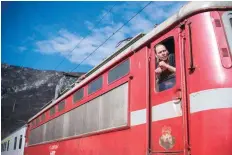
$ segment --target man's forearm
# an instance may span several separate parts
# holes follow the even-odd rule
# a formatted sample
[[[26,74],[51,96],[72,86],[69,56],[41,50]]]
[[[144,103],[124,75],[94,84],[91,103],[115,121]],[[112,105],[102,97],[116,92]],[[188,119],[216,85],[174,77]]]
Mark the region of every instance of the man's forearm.
[[[168,65],[167,66],[168,70],[175,73],[176,72],[176,68],[172,66]]]

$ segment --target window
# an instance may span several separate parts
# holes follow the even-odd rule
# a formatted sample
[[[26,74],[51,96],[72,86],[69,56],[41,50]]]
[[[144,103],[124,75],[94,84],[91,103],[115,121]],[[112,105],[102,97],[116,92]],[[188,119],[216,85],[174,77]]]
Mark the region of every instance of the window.
[[[51,108],[50,111],[50,116],[54,115],[55,113],[55,106]]]
[[[129,72],[130,62],[131,61],[127,60],[123,62],[111,70],[109,71],[108,76],[108,84],[109,84],[118,79],[122,77],[128,73]]]
[[[168,38],[158,44],[155,45],[154,50],[156,59],[155,60],[155,73],[156,87],[156,91],[160,92],[171,88],[175,85],[176,81],[175,75],[176,69],[175,59],[174,46],[174,39],[175,38],[172,37]],[[166,67],[167,66],[169,67]]]
[[[17,142],[17,137],[15,137],[14,142],[14,150],[16,150]]]
[[[58,104],[58,111],[60,111],[64,109],[65,105],[65,101],[66,100],[62,101]]]
[[[232,18],[230,18],[230,23],[232,28]]]
[[[20,135],[19,148],[20,149],[21,149],[22,143],[22,135]]]
[[[32,123],[32,126],[35,126],[35,121],[33,119]]]
[[[10,140],[8,140],[7,149],[8,152],[9,148]]]
[[[98,90],[102,88],[103,81],[102,76],[100,77],[99,78],[88,85],[88,94],[90,94],[97,91]]]
[[[41,116],[41,121],[44,121],[45,119],[45,114],[44,112]]]
[[[84,88],[81,88],[81,89],[74,93],[73,98],[73,103],[75,103],[83,98],[84,94]]]
[[[29,145],[37,144],[43,142],[56,140],[60,139],[84,134],[89,133],[93,133],[109,129],[123,127],[127,126],[128,122],[128,83],[125,83],[101,95],[82,105],[77,107],[66,113],[57,117],[30,131],[29,140]]]
[[[232,11],[228,11],[224,13],[223,12],[222,19],[225,30],[227,39],[230,49],[232,49]],[[230,51],[231,53],[232,55],[232,50]]]
[[[36,125],[39,125],[40,120],[39,116],[36,120]]]

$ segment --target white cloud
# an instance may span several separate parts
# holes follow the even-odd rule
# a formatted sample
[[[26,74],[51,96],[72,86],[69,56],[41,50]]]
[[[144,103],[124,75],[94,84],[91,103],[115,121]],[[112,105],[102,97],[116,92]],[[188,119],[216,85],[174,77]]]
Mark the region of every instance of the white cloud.
[[[23,52],[27,50],[27,47],[24,46],[20,46],[19,48],[18,46],[18,50],[21,52]]]
[[[88,37],[79,44],[84,36],[80,36],[69,31],[65,29],[61,29],[61,30],[57,32],[57,35],[53,35],[50,39],[37,41],[36,44],[37,48],[36,51],[46,54],[59,54],[70,60],[72,62],[78,64],[101,44],[127,20],[143,7],[147,3],[141,2],[125,2],[120,5],[115,7],[112,14],[107,15],[106,18],[108,22],[101,23],[99,26],[94,29]],[[165,2],[154,2],[149,6],[140,14],[133,19],[109,40],[106,44],[99,48],[97,52],[90,57],[90,58],[83,62],[83,64],[94,65],[98,64],[100,62],[115,51],[115,47],[118,42],[124,39],[129,36],[134,36],[141,32],[145,32],[150,31],[152,27],[157,23],[154,23],[158,20],[164,19],[170,16],[171,12],[172,13],[178,10],[183,3]],[[89,21],[84,22],[90,31],[94,26],[94,23]],[[119,21],[113,18],[115,17],[126,18]],[[100,17],[106,13],[103,11]],[[77,43],[79,45],[76,47]]]

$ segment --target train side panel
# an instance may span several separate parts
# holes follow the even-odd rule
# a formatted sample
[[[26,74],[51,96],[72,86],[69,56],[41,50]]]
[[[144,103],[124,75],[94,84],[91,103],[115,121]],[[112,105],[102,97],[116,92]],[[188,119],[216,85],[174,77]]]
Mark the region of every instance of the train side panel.
[[[131,155],[137,155],[146,154],[147,142],[146,134],[147,130],[146,121],[146,98],[147,94],[146,89],[147,85],[146,84],[147,72],[146,68],[147,58],[147,48],[145,47],[139,51],[130,56],[130,74],[125,77],[114,82],[111,86],[106,84],[106,87],[114,87],[125,81],[128,83],[128,126],[121,128],[115,129],[111,131],[105,131],[98,133],[89,134],[82,136],[54,142],[44,144],[40,144],[32,146],[28,146],[25,150],[25,155],[48,155],[52,154],[59,155],[67,155],[71,154],[92,155],[90,154],[99,155],[116,155],[120,154]],[[91,116],[94,117],[94,112]]]
[[[7,137],[3,140],[2,140],[1,144],[6,143],[6,145],[4,150],[3,152],[3,148],[2,146],[2,150],[1,154],[4,155],[22,155],[24,154],[25,138],[26,126],[25,126],[21,128],[16,131]],[[9,147],[8,145],[9,142]]]
[[[232,143],[232,100],[231,96],[232,92],[232,68],[224,68],[222,60],[220,56],[221,49],[219,43],[222,40],[225,48],[229,49],[226,41],[225,34],[221,34],[219,38],[216,34],[217,29],[224,27],[217,27],[215,20],[212,16],[212,12],[206,12],[204,13],[198,14],[188,19],[192,33],[190,37],[188,29],[186,29],[187,40],[186,59],[186,71],[189,99],[190,103],[189,108],[190,144],[191,150],[191,154],[198,155],[206,155],[204,154],[216,155],[220,154],[227,155],[231,155],[232,151],[231,145]],[[195,69],[192,73],[189,69],[191,60],[189,38],[192,37],[192,42],[193,62]],[[231,55],[227,58],[231,59]]]

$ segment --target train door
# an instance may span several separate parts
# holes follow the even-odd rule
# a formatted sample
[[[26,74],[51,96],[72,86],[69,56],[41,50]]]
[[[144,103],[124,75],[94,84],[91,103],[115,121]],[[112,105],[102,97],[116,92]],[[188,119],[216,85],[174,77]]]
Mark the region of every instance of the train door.
[[[186,84],[184,78],[184,66],[183,62],[184,60],[182,55],[184,48],[184,40],[182,37],[182,32],[179,27],[172,30],[153,42],[151,43],[150,50],[151,59],[150,64],[150,115],[151,113],[150,122],[150,153],[159,155],[164,154],[185,154],[186,140],[186,127],[187,127],[185,119],[184,106],[188,104],[182,99],[186,97],[185,88]]]

